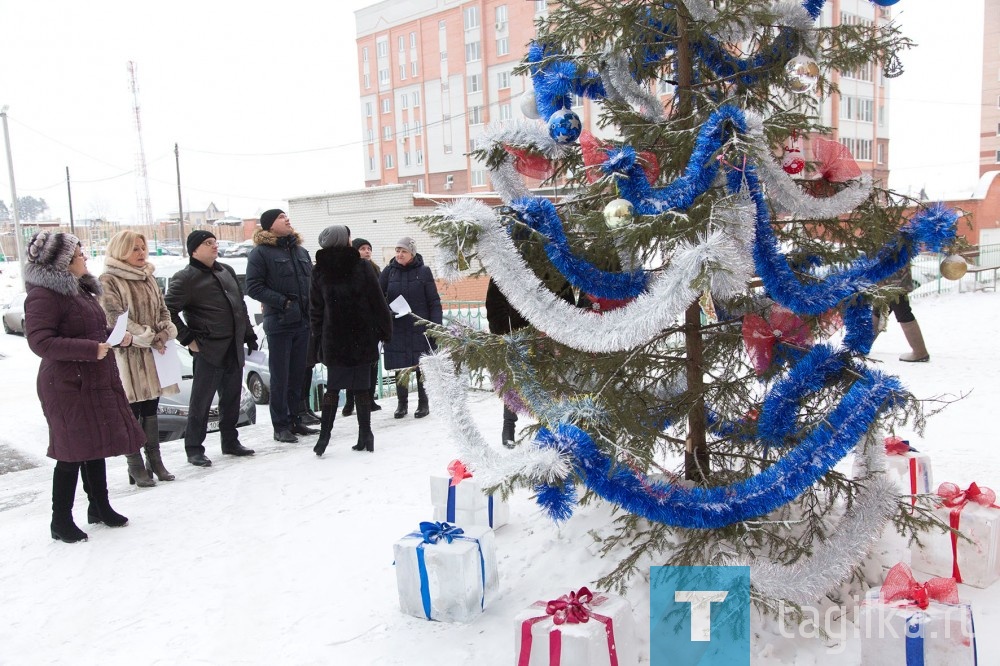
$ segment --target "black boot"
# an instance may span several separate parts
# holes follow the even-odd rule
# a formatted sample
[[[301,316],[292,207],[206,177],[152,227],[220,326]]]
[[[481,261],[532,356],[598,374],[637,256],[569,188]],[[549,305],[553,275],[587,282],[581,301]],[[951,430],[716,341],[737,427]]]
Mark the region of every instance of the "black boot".
[[[354,395],[352,390],[346,390],[345,404],[342,411],[342,415],[346,417],[351,416],[354,412],[355,404],[355,400]]]
[[[372,364],[370,372],[370,384],[374,387],[378,387],[378,361],[377,363]],[[371,397],[371,411],[378,411],[383,408],[377,403],[377,390],[373,390]]]
[[[51,538],[68,543],[73,543],[87,540],[88,536],[75,525],[72,516],[79,467],[79,463],[71,463],[57,462],[53,474],[52,505],[52,519],[50,527]]]
[[[88,523],[92,524],[103,523],[109,527],[122,527],[128,524],[128,519],[114,511],[109,503],[106,473],[106,463],[104,458],[85,462],[81,464],[81,473],[84,483],[84,487],[90,501],[88,508]]]
[[[371,404],[366,390],[362,391],[358,391],[356,395],[357,411],[359,430],[358,443],[353,450],[362,450],[370,452],[374,452],[374,437],[371,428]]]
[[[513,448],[516,444],[516,427],[517,415],[505,405],[503,411],[502,445],[508,448]]]
[[[417,370],[418,407],[414,413],[414,418],[421,418],[426,417],[429,413],[429,409],[428,398],[423,383],[421,371]]]
[[[408,387],[406,383],[409,379],[403,380],[397,378],[396,384],[398,404],[393,417],[397,419],[405,417],[408,412]]]
[[[312,411],[308,398],[301,400],[296,416],[299,422],[307,426],[317,425],[321,423],[321,417]]]
[[[318,457],[322,457],[328,446],[338,407],[338,392],[332,392],[325,395],[323,400],[320,430],[319,436],[313,450]]]

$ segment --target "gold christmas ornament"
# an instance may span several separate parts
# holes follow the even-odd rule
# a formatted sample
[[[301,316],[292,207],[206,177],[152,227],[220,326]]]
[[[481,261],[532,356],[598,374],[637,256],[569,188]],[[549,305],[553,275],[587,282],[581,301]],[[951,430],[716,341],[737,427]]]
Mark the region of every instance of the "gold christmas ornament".
[[[940,272],[943,277],[950,280],[957,280],[966,274],[968,267],[966,260],[961,256],[957,254],[952,254],[943,259],[940,265]]]
[[[614,229],[629,223],[634,215],[634,207],[628,200],[620,198],[611,201],[604,207],[603,214],[604,218],[608,227]]]

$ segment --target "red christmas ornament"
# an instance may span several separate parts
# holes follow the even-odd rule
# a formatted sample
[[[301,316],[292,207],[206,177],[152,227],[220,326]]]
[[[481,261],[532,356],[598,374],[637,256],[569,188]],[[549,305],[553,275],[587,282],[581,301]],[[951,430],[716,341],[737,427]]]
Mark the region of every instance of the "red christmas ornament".
[[[793,133],[790,144],[785,147],[785,151],[782,160],[782,167],[785,172],[791,175],[796,175],[802,172],[805,167],[805,161],[802,155],[801,146],[796,133]]]
[[[554,174],[555,170],[551,160],[541,155],[522,149],[507,145],[505,145],[506,151],[514,157],[514,165],[516,170],[523,175],[540,180],[545,180],[549,178]]]

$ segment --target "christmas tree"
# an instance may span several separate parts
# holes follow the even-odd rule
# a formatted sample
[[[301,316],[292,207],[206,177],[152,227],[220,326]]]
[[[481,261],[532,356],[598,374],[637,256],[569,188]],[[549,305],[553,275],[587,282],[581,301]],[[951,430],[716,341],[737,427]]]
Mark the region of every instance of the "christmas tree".
[[[604,540],[604,552],[619,564],[601,584],[621,587],[641,564],[753,564],[754,599],[814,600],[848,579],[889,519],[910,530],[927,520],[877,472],[853,479],[833,468],[853,450],[873,473],[884,465],[881,434],[922,426],[921,406],[897,379],[882,372],[866,358],[874,338],[873,315],[899,292],[882,284],[924,247],[935,251],[952,242],[957,215],[938,206],[919,210],[862,174],[849,153],[818,121],[819,100],[837,92],[829,74],[873,65],[889,77],[901,73],[899,52],[912,46],[891,21],[821,27],[823,1],[617,2],[563,0],[540,22],[521,71],[532,80],[522,108],[539,119],[494,125],[476,156],[486,164],[504,205],[492,208],[472,199],[456,202],[419,221],[438,238],[445,277],[482,269],[530,325],[506,335],[493,335],[456,324],[435,330],[440,353],[421,362],[433,391],[452,419],[464,462],[501,491],[527,485],[554,519],[569,519],[577,502],[599,496],[622,509],[614,535]],[[486,440],[464,410],[463,381],[487,381],[511,409],[532,415],[537,423],[521,429],[514,450]],[[573,104],[581,97],[596,101],[604,140],[583,132]],[[527,186],[525,175],[544,180],[545,196]]]

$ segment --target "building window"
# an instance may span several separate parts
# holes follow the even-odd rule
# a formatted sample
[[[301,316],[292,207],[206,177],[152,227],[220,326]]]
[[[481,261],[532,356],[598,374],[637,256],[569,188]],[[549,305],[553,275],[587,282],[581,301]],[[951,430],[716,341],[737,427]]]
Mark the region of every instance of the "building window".
[[[373,156],[369,156],[369,163],[368,170],[372,172],[376,171],[375,170],[375,157]]]
[[[482,187],[486,185],[486,179],[485,170],[472,170],[472,187]]]
[[[418,165],[422,165],[423,163],[423,154],[422,149],[417,149],[415,153],[416,160],[416,164]]]
[[[367,72],[363,76],[363,84],[365,89],[369,89],[371,87],[370,80],[370,76]]]
[[[382,112],[383,114],[391,112],[391,102],[389,98],[383,98],[382,101]]]
[[[417,49],[417,32],[410,32],[409,37],[410,49]]]
[[[366,102],[365,105],[365,113],[366,117],[372,117],[373,113],[373,109],[372,104],[371,102]]]
[[[369,51],[368,47],[363,47],[362,50],[362,62],[367,63],[369,62]]]
[[[403,153],[403,162],[404,166],[410,166],[411,160],[409,151],[407,151]]]
[[[417,62],[412,60],[411,65],[411,76],[413,77],[417,77],[418,75],[418,69]]]
[[[392,169],[394,166],[394,160],[392,154],[386,154],[384,159],[385,163],[385,169]]]
[[[481,91],[481,78],[479,74],[474,74],[467,77],[467,93],[475,93]]]
[[[885,111],[885,106],[880,104],[878,108],[878,124],[881,128],[885,126],[885,120],[886,116]]]
[[[872,161],[872,140],[868,139],[840,138],[840,143],[848,149],[856,160],[863,161]]]
[[[367,132],[368,138],[368,143],[373,145],[374,141],[374,131],[372,128],[368,128]]]
[[[996,163],[1000,164],[1000,150],[999,150],[997,151],[996,152]]]
[[[447,51],[442,51],[440,54],[440,58],[442,61],[446,61],[448,59],[448,55]]]
[[[379,80],[380,86],[388,86],[390,81],[389,69],[379,69]]]
[[[478,8],[477,6],[472,6],[465,9],[463,13],[464,15],[464,26],[466,30],[477,28],[480,24]]]
[[[377,56],[380,58],[388,57],[388,41],[384,39],[377,41]]]
[[[418,179],[416,185],[417,183],[417,192],[422,193],[424,192],[424,183],[423,179]]]
[[[405,51],[405,41],[403,36],[398,36],[397,41],[398,51],[402,53],[403,52]]]
[[[504,56],[509,54],[509,43],[507,37],[499,38],[496,41],[497,56]]]
[[[497,85],[498,89],[506,89],[510,88],[510,72],[506,71],[502,71],[497,73]]]
[[[419,118],[414,121],[414,134],[419,136],[422,132],[422,124]]]
[[[877,147],[878,159],[878,164],[883,165],[886,163],[885,156],[885,144],[879,143]]]
[[[512,106],[509,102],[504,104],[500,104],[499,108],[498,117],[500,122],[507,121],[512,119]]]
[[[400,97],[400,105],[402,109],[407,109],[408,107],[408,99],[409,99],[408,95],[404,93]]]
[[[393,131],[391,126],[387,125],[383,127],[383,140],[391,140],[393,135]]]
[[[407,68],[405,64],[405,63],[399,65],[399,78],[404,81],[407,77]]]
[[[496,30],[505,30],[508,19],[507,10],[507,5],[500,5],[496,7],[495,12]]]
[[[478,149],[479,145],[478,138],[474,137],[469,139],[469,152],[471,153]]]
[[[403,137],[407,137],[409,134],[409,128],[408,123],[404,122],[402,125],[402,133],[401,133]]]
[[[470,126],[474,125],[478,125],[483,123],[483,115],[481,106],[473,106],[468,109],[468,123]]]
[[[454,151],[452,145],[448,144],[444,144],[443,147],[443,152],[446,154],[450,154]]]
[[[476,41],[465,45],[466,62],[472,62],[481,60],[480,42]]]
[[[1000,124],[999,122],[997,126],[997,130],[996,132],[997,136],[1000,136]]]
[[[546,0],[535,0],[535,13],[543,13],[546,11],[546,7],[547,3]]]
[[[420,94],[419,90],[412,92],[413,107],[419,107],[420,105]]]

